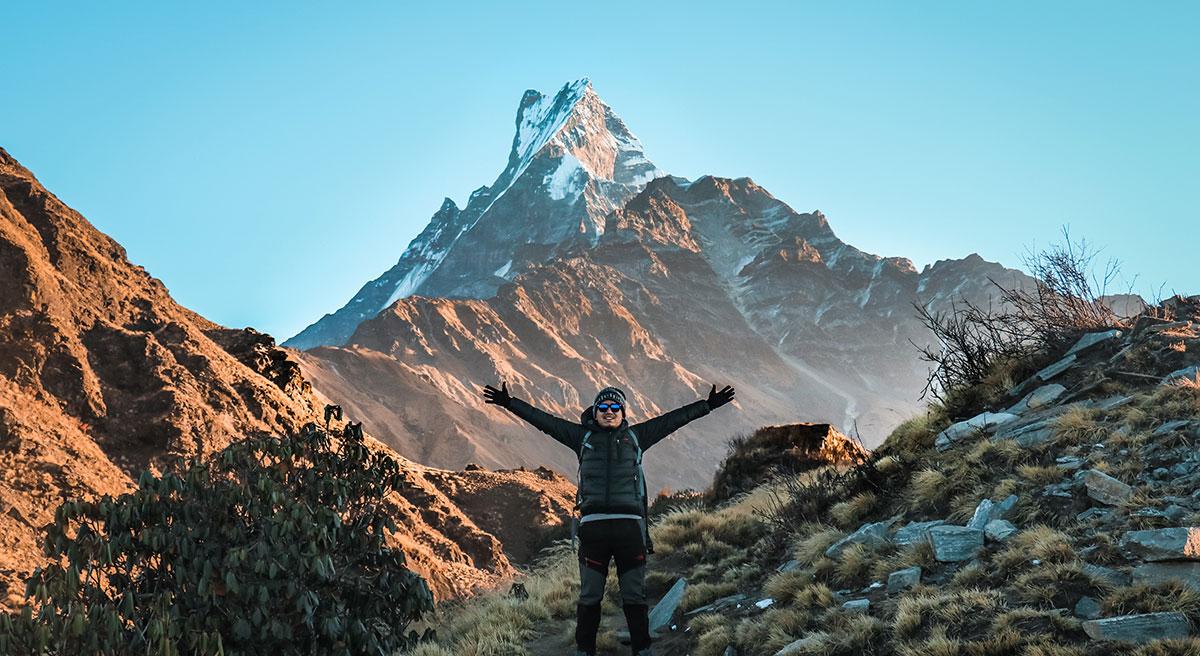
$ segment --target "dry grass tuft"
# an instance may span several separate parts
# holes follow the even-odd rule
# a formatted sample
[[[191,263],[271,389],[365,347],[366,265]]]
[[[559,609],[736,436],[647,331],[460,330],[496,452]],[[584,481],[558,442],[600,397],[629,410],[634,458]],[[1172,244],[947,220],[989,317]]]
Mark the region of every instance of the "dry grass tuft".
[[[1053,422],[1058,448],[1070,445],[1090,444],[1104,441],[1107,430],[1106,424],[1096,421],[1099,414],[1096,410],[1076,407],[1068,410],[1056,418]]]
[[[927,572],[935,563],[932,545],[928,542],[922,541],[904,547],[897,551],[880,559],[873,565],[871,574],[874,579],[886,581],[887,576],[892,572],[914,566],[920,566]]]
[[[803,564],[811,566],[824,556],[825,551],[834,543],[846,535],[843,531],[833,528],[809,527],[810,532],[801,537],[793,549],[793,557]]]
[[[737,586],[731,583],[700,583],[688,584],[680,604],[681,609],[686,612],[710,603],[720,598],[735,594],[737,590]]]
[[[912,456],[928,451],[933,448],[937,433],[950,424],[943,408],[935,406],[928,409],[926,413],[909,419],[896,428],[876,451],[881,454]]]
[[[935,512],[944,507],[952,491],[949,480],[946,474],[935,468],[930,467],[918,471],[911,479],[906,496],[909,501],[909,505],[912,510],[928,512]]]
[[[845,501],[833,505],[830,509],[830,516],[838,527],[848,530],[857,528],[870,513],[876,508],[878,501],[875,494],[869,490],[856,495]]]
[[[1102,609],[1106,615],[1116,615],[1176,611],[1183,612],[1193,624],[1200,620],[1200,593],[1179,582],[1173,581],[1153,586],[1142,584],[1115,588],[1102,599]]]
[[[1200,638],[1193,637],[1188,638],[1158,641],[1142,646],[1132,653],[1132,656],[1195,656],[1200,653]]]
[[[1009,539],[1005,549],[993,557],[993,567],[996,574],[1005,579],[1012,578],[1032,567],[1072,563],[1079,560],[1070,538],[1067,534],[1045,525],[1036,525],[1021,531]],[[1032,565],[1034,560],[1040,561],[1040,565]]]
[[[843,550],[836,561],[832,580],[839,586],[846,588],[859,588],[870,582],[872,567],[877,561],[877,551],[863,544],[853,544]]]
[[[734,635],[737,652],[741,654],[774,654],[783,647],[799,638],[805,631],[812,618],[809,612],[799,609],[782,609],[770,608],[760,615],[743,620],[735,629]]]
[[[1062,564],[1048,564],[1033,568],[1019,575],[1013,582],[1011,587],[1014,599],[1020,603],[1044,609],[1063,608],[1073,608],[1082,596],[1101,596],[1109,587],[1097,581],[1083,570],[1078,561]]]
[[[935,632],[952,639],[967,638],[985,635],[995,617],[1003,609],[1004,601],[1002,594],[997,590],[971,589],[947,591],[924,587],[899,600],[893,623],[893,634],[896,639],[905,641],[928,640]]]

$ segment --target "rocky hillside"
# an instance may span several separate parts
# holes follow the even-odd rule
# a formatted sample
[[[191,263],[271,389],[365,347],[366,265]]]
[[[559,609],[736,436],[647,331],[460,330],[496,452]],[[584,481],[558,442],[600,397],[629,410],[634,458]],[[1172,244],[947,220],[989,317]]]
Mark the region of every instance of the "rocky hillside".
[[[668,456],[647,461],[652,486],[703,488],[723,455],[726,436],[801,418],[859,432],[870,446],[917,409],[926,370],[909,344],[932,340],[912,310],[915,302],[939,312],[964,299],[986,306],[995,294],[993,282],[1023,287],[1028,277],[977,257],[942,261],[918,271],[908,259],[868,254],[840,240],[821,211],[798,212],[747,178],[703,177],[694,181],[667,176],[651,164],[638,141],[584,79],[550,97],[528,91],[517,110],[517,128],[507,165],[495,183],[476,192],[462,211],[448,200],[391,269],[367,284],[340,310],[321,319],[284,345],[307,350],[297,356],[316,387],[352,403],[384,441],[415,461],[453,469],[474,461],[492,467],[547,464],[570,477],[575,467],[569,451],[545,451],[541,436],[482,406],[476,390],[504,378],[518,393],[559,416],[575,417],[598,389],[613,383],[629,391],[642,417],[694,400],[712,382],[734,384],[739,390],[738,409],[687,428],[661,448]]]
[[[781,478],[718,508],[685,507],[661,519],[653,530],[659,552],[650,560],[658,654],[711,656],[786,655],[1051,654],[1065,656],[1101,654],[1200,654],[1200,550],[1200,501],[1195,493],[1200,477],[1200,301],[1199,296],[1170,300],[1110,330],[1080,335],[1067,348],[998,367],[989,380],[999,382],[972,407],[936,408],[902,425],[863,465]],[[462,613],[445,611],[441,643],[417,649],[422,656],[469,653],[470,642],[507,634],[505,653],[558,654],[571,645],[573,582],[559,584],[573,553],[566,551],[528,579],[529,599],[482,599],[470,608],[471,626],[461,624]],[[617,596],[607,598],[599,653],[621,654],[622,620]]]
[[[40,531],[63,500],[125,493],[143,469],[159,470],[178,456],[209,455],[245,434],[294,432],[321,407],[297,363],[268,336],[255,331],[224,328],[175,303],[162,283],[128,261],[124,250],[43,187],[30,172],[0,148],[0,316],[0,605],[13,605],[23,593],[22,578],[42,561]],[[514,535],[495,515],[500,508],[523,527],[551,530],[561,527],[575,493],[571,483],[547,471],[446,471],[404,461],[411,486],[394,504],[403,528],[396,538],[440,598],[493,584],[513,573],[512,559],[522,562],[530,550],[523,535]]]

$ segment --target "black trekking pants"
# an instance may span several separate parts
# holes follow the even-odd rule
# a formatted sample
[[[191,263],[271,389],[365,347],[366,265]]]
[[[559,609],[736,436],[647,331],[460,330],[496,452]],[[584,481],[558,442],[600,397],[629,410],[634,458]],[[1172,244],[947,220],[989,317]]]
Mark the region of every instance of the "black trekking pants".
[[[576,632],[577,648],[594,654],[596,637],[601,617],[601,607],[610,561],[615,561],[623,607],[631,637],[632,649],[634,655],[650,645],[648,607],[645,592],[646,551],[641,523],[633,519],[612,519],[581,523],[579,531],[580,592]]]

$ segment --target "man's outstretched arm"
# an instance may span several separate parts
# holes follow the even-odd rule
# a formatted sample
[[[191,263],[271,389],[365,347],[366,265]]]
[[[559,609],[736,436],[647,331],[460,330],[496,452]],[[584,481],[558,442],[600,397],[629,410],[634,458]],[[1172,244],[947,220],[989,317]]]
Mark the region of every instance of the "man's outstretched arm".
[[[686,405],[631,427],[637,435],[641,449],[646,450],[686,424],[707,414],[734,399],[734,389],[728,385],[718,392],[714,384],[707,398]]]
[[[502,382],[502,387],[498,389],[488,385],[484,387],[483,392],[486,403],[498,405],[506,409],[544,433],[576,452],[580,449],[581,438],[578,425],[545,412],[518,398],[513,397],[509,394],[506,382]]]

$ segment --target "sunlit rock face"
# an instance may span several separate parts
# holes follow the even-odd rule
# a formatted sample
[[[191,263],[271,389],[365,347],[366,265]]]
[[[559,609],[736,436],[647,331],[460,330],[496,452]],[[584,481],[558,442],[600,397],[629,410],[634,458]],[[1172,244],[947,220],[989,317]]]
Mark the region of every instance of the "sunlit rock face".
[[[748,178],[703,177],[694,181],[667,175],[651,164],[638,141],[584,79],[548,96],[529,90],[520,101],[513,144],[504,170],[491,186],[478,189],[462,210],[448,199],[392,269],[368,284],[345,306],[284,343],[298,349],[305,372],[318,388],[369,418],[383,438],[410,458],[436,466],[459,467],[470,461],[496,467],[548,464],[570,477],[575,471],[574,455],[502,412],[480,404],[479,386],[506,379],[516,393],[565,418],[577,417],[599,388],[614,383],[630,393],[632,418],[644,418],[701,397],[712,382],[737,386],[738,403],[687,427],[646,459],[651,487],[705,487],[731,438],[767,424],[825,421],[876,445],[892,427],[916,412],[926,370],[911,342],[925,344],[932,338],[915,318],[914,302],[942,309],[962,298],[986,304],[996,291],[989,279],[1027,285],[1026,276],[973,255],[916,269],[908,259],[868,254],[840,240],[821,211],[798,212]]]

